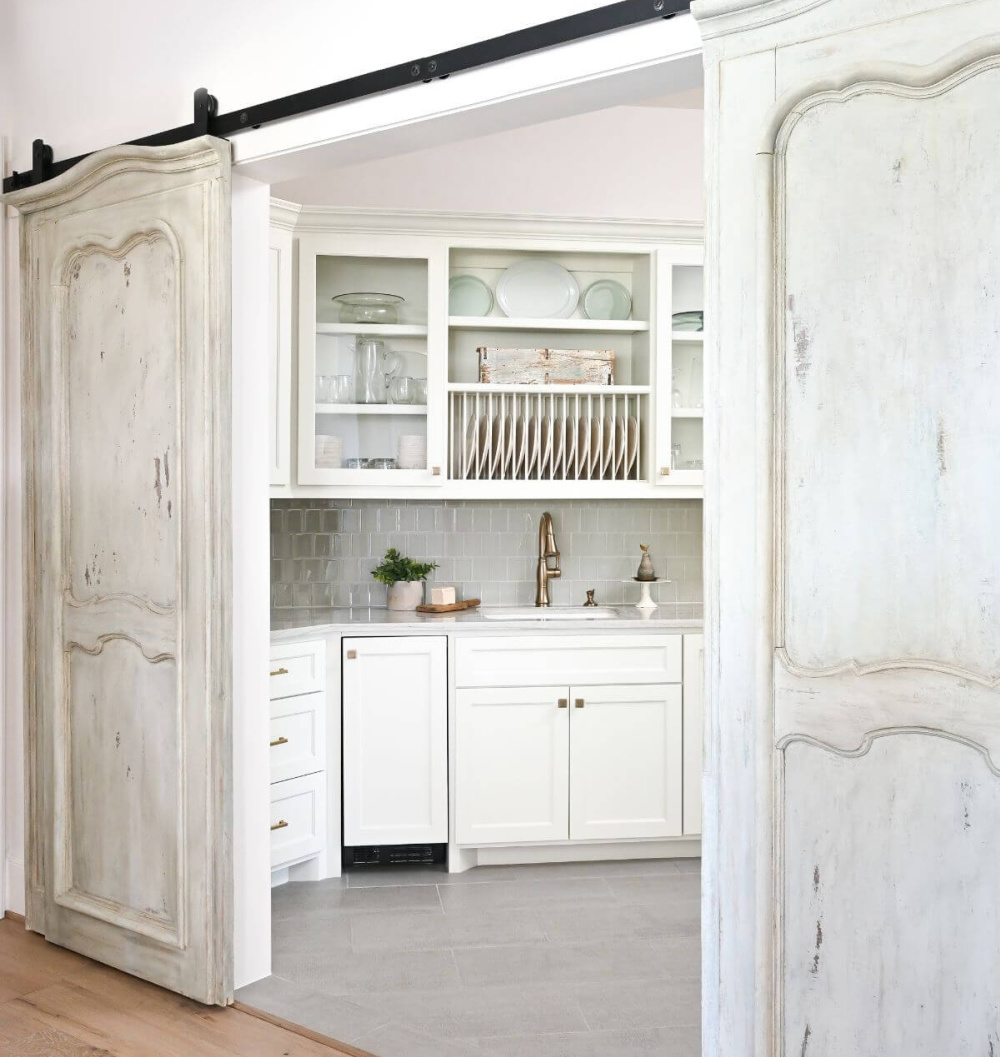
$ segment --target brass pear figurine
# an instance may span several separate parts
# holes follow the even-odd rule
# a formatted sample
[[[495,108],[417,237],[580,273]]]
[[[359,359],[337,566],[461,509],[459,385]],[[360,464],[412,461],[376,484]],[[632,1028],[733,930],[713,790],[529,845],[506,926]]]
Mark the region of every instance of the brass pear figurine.
[[[642,552],[642,557],[636,575],[636,580],[641,581],[654,581],[657,579],[649,553],[649,549],[648,545],[640,544],[640,548]]]

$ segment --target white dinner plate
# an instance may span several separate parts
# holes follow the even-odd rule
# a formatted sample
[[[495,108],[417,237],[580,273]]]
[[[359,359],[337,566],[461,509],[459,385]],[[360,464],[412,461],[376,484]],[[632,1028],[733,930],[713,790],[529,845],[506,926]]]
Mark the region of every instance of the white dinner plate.
[[[578,282],[568,271],[556,262],[542,258],[533,258],[520,261],[509,267],[498,280],[496,295],[498,303],[507,316],[517,318],[544,318],[561,319],[570,317],[579,303],[580,292]]]
[[[477,478],[482,479],[487,478],[490,465],[490,421],[489,414],[480,414],[479,423],[479,450],[478,469]]]
[[[565,441],[564,424],[562,418],[555,418],[553,426],[552,463],[551,473],[554,478],[557,474],[562,475],[564,442]]]
[[[549,415],[544,415],[541,421],[540,433],[540,458],[539,475],[544,479],[551,474],[552,452],[552,423]]]
[[[525,419],[519,415],[514,422],[513,439],[512,447],[513,451],[510,474],[512,479],[518,479],[521,475],[525,458],[524,444],[525,426]]]
[[[490,474],[490,478],[495,480],[500,478],[504,460],[504,418],[498,413],[494,418],[492,428],[492,456]]]
[[[465,435],[463,466],[463,478],[468,479],[476,464],[477,445],[476,444],[477,430],[476,415],[470,415]]]
[[[629,416],[628,423],[628,447],[626,477],[628,479],[632,479],[636,464],[638,451],[638,424],[635,416]]]
[[[515,453],[513,441],[514,431],[514,421],[511,415],[506,415],[504,419],[503,436],[503,460],[501,468],[501,479],[510,480],[513,476],[513,464]]]
[[[600,480],[602,461],[601,434],[601,420],[595,417],[590,420],[591,431],[590,442],[590,467],[589,478],[593,480]]]
[[[618,480],[623,479],[623,471],[625,466],[626,456],[626,434],[625,421],[621,418],[615,419],[615,454],[614,467],[612,475],[614,479]]]
[[[578,479],[585,480],[589,478],[590,464],[590,418],[583,417],[578,421],[577,438],[577,454],[579,466]]]
[[[577,424],[572,418],[566,418],[564,428],[564,455],[565,463],[564,478],[569,479],[576,479],[576,460]]]
[[[489,315],[493,306],[493,293],[485,283],[476,276],[468,275],[458,275],[449,280],[449,315],[454,316],[467,316],[484,317]]]
[[[613,422],[609,417],[604,418],[602,432],[602,446],[601,479],[609,479],[614,461],[614,427]]]
[[[535,472],[537,463],[538,449],[538,422],[536,417],[533,415],[529,417],[527,425],[527,449],[525,465],[525,478],[530,478]]]

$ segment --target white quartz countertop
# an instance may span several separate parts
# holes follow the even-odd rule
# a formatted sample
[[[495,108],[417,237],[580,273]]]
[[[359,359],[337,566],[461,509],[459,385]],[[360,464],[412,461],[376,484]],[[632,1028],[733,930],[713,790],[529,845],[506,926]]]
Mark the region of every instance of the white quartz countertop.
[[[300,639],[305,634],[374,632],[379,634],[396,633],[487,632],[496,633],[510,630],[540,632],[550,631],[635,630],[640,627],[655,629],[700,629],[703,625],[703,606],[699,604],[663,605],[653,610],[641,610],[629,605],[602,607],[615,610],[617,617],[588,620],[558,618],[559,607],[553,607],[545,619],[506,620],[488,619],[481,608],[449,614],[424,614],[413,611],[400,612],[379,608],[304,608],[272,611],[271,624],[272,640]]]

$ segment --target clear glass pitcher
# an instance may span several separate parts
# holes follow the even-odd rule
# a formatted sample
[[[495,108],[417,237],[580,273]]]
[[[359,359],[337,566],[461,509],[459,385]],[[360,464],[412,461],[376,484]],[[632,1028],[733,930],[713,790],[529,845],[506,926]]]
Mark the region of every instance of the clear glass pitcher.
[[[401,357],[396,353],[388,350],[384,342],[378,339],[359,336],[356,341],[355,356],[356,402],[363,404],[383,404],[387,402],[387,392],[390,379],[399,369],[402,363]]]

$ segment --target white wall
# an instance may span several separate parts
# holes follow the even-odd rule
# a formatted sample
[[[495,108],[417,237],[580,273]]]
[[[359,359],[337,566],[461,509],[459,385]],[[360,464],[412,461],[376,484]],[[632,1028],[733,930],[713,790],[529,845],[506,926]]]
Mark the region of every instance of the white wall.
[[[703,219],[703,110],[662,106],[620,106],[339,168],[273,187],[275,196],[302,204],[489,213],[515,213],[699,221]]]
[[[12,72],[17,85],[14,153],[9,165],[30,167],[30,142],[40,136],[53,146],[58,159],[190,122],[193,90],[203,85],[218,97],[223,112],[595,7],[595,0],[510,0],[503,4],[470,3],[466,0],[381,0],[377,3],[322,0],[289,0],[279,5],[241,0],[173,0],[168,4],[136,0],[7,0],[2,18],[15,43]]]

